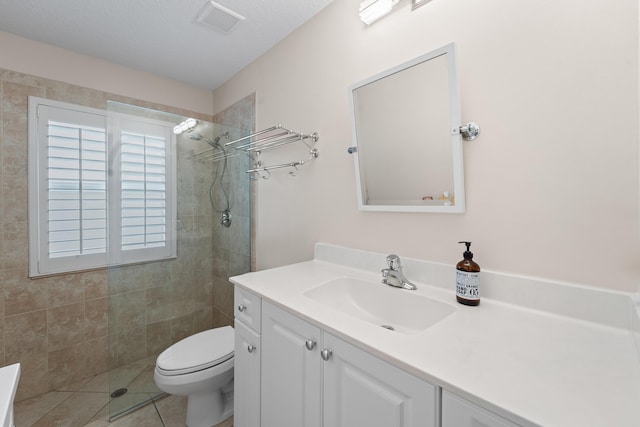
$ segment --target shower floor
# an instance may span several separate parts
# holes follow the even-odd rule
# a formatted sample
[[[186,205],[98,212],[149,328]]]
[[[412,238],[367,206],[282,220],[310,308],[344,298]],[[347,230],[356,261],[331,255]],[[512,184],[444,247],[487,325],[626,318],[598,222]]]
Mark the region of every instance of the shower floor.
[[[157,427],[185,427],[187,397],[161,394],[153,382],[153,372],[155,365],[155,357],[150,357],[93,377],[42,395],[15,403],[14,408],[14,421],[16,426],[25,427],[63,426],[68,427],[138,427],[142,426]],[[110,414],[126,411],[131,407],[137,405],[135,409],[109,423]],[[109,396],[116,388],[128,388],[127,393],[116,399]],[[232,417],[214,427],[233,427]],[[141,407],[139,402],[145,402]]]
[[[151,402],[158,406],[165,396],[155,385],[153,381],[153,375],[155,364],[155,357],[149,357],[98,375],[58,389],[40,396],[15,403],[15,425],[22,426],[43,425],[85,426],[95,421],[100,421],[99,425],[108,425],[108,420],[110,416],[128,412],[132,408],[137,408]],[[115,389],[126,388],[127,392],[121,396],[114,399],[109,396]],[[177,397],[171,396],[170,401],[179,400]],[[136,413],[147,409],[143,408],[133,413]],[[127,418],[132,415],[128,415],[121,418]]]
[[[121,367],[114,369],[102,375],[106,375],[106,388],[111,395],[120,390],[126,390],[126,393],[118,397],[110,397],[110,413],[112,417],[117,416],[128,411],[132,408],[145,404],[154,398],[164,393],[156,387],[153,379],[156,359],[156,356],[151,356]]]

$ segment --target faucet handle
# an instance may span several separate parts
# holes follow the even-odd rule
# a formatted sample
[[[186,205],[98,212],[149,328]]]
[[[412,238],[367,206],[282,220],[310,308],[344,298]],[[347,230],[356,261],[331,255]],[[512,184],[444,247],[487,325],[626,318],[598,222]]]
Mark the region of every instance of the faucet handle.
[[[399,256],[398,256],[394,254],[389,254],[386,258],[387,263],[390,269],[394,270],[398,270],[402,268],[401,263]]]

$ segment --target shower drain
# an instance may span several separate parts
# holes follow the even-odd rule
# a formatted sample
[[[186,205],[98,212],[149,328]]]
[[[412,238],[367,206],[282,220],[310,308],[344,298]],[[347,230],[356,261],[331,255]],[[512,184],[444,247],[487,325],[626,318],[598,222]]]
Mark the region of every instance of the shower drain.
[[[111,398],[117,398],[122,396],[127,393],[128,389],[126,388],[120,388],[111,393]]]
[[[382,327],[389,330],[394,331],[395,331],[395,328],[393,326],[389,325],[381,325],[381,327]]]

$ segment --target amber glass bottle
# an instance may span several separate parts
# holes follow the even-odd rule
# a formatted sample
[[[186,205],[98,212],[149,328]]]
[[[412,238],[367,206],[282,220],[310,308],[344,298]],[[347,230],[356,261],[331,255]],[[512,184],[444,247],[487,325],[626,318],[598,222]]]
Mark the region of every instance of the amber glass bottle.
[[[460,242],[466,245],[466,250],[463,255],[464,259],[456,265],[456,298],[459,303],[471,306],[477,306],[480,302],[480,289],[479,285],[480,277],[480,267],[477,263],[473,261],[473,254],[470,250],[471,242],[465,242]]]

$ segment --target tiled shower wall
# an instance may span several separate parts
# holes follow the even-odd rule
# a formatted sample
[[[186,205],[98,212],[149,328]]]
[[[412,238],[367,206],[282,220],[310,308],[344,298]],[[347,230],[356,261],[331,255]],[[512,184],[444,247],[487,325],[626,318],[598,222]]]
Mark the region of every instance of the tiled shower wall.
[[[23,365],[17,401],[34,396],[158,352],[179,339],[198,331],[232,322],[232,288],[226,279],[230,275],[246,272],[250,269],[249,226],[221,230],[203,195],[209,184],[211,167],[200,175],[179,175],[178,260],[33,279],[28,278],[27,171],[27,96],[32,95],[87,106],[106,109],[108,99],[207,120],[211,118],[169,107],[151,104],[81,87],[0,69],[0,366],[17,362]],[[253,97],[239,102],[246,107],[248,120],[253,120]],[[236,200],[239,213],[249,211],[249,196]]]
[[[231,197],[233,222],[231,228],[225,228],[219,225],[220,215],[215,213],[213,232],[214,271],[213,275],[214,285],[214,305],[216,317],[214,320],[217,326],[222,325],[233,325],[233,286],[229,286],[228,278],[232,276],[255,270],[255,258],[254,249],[251,244],[254,240],[255,227],[253,210],[255,205],[252,201],[255,197],[255,182],[249,180],[246,171],[249,164],[245,157],[236,157],[230,166],[231,172],[231,181],[235,187],[230,193]],[[255,132],[255,93],[252,93],[214,116],[212,122],[217,123],[222,123],[228,126],[248,132]]]

